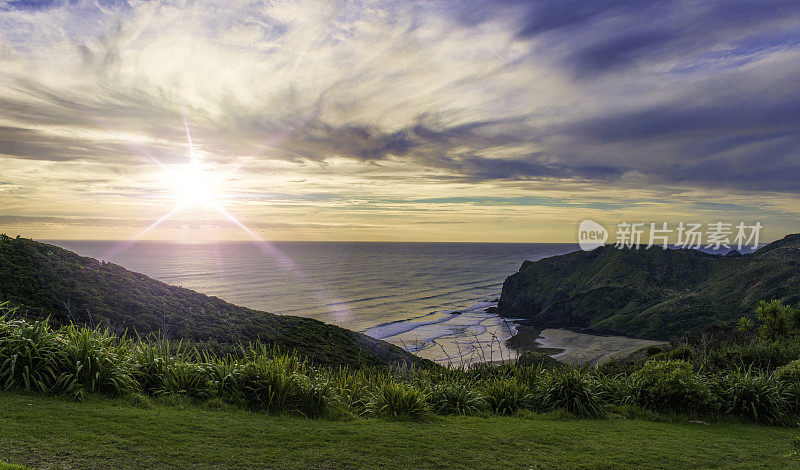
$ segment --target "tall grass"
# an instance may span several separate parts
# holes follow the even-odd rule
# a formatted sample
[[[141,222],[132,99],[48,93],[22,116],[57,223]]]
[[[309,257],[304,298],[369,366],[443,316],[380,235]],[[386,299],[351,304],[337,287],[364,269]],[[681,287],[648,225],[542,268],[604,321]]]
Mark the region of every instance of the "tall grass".
[[[430,409],[426,401],[427,397],[425,393],[418,389],[403,383],[393,382],[387,382],[376,389],[374,395],[368,404],[367,408],[371,414],[396,419],[419,419],[424,417],[429,413]]]
[[[49,391],[62,384],[67,378],[61,376],[59,366],[62,362],[67,344],[64,337],[50,328],[46,320],[42,321],[30,322],[9,319],[0,316],[0,383],[4,389],[20,388],[26,391]]]
[[[529,387],[525,384],[519,381],[514,377],[509,378],[496,378],[490,381],[485,387],[483,392],[490,410],[495,413],[501,415],[510,415],[521,409],[532,409],[534,396]]]
[[[609,373],[566,366],[547,370],[541,366],[491,365],[483,364],[462,368],[406,368],[384,369],[314,368],[295,354],[281,351],[268,344],[256,343],[241,346],[236,354],[221,356],[156,337],[130,339],[102,329],[73,326],[54,328],[46,321],[29,321],[14,318],[14,312],[0,304],[0,388],[66,395],[80,399],[92,394],[141,397],[164,396],[231,404],[259,412],[297,414],[311,418],[345,415],[388,417],[394,419],[421,419],[430,414],[471,415],[485,413],[509,415],[521,410],[565,410],[576,416],[594,418],[603,416],[607,407],[641,406],[651,413],[671,412],[712,415],[735,415],[745,419],[777,425],[794,425],[800,408],[800,366],[793,362],[772,375],[754,369],[709,373],[680,360],[651,360],[632,372]]]
[[[790,411],[790,405],[783,393],[781,382],[774,380],[769,376],[753,373],[750,369],[741,371],[735,371],[721,379],[718,385],[719,389],[717,393],[724,413],[738,415],[769,424],[784,425],[791,424],[793,420]]]
[[[547,409],[564,409],[579,417],[596,418],[601,417],[604,413],[604,406],[596,379],[583,370],[574,368],[566,368],[550,372],[543,377],[541,385],[538,389],[538,395],[542,406]]]
[[[59,330],[60,338],[64,340],[58,367],[61,372],[60,383],[63,392],[81,396],[97,393],[111,395],[122,395],[136,389],[138,385],[133,376],[133,367],[128,359],[131,342],[124,338],[119,338],[105,329],[81,327],[70,325]]]

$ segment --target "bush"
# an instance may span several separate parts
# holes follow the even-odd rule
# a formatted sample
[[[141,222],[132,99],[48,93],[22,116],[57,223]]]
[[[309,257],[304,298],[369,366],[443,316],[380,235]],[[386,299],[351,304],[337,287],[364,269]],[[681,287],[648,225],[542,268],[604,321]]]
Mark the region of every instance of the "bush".
[[[237,372],[236,382],[239,386],[237,391],[247,407],[253,410],[277,413],[294,411],[298,410],[298,399],[303,392],[302,383],[305,377],[286,370],[281,363],[262,357],[246,362]]]
[[[595,390],[599,398],[606,404],[619,405],[631,404],[634,400],[632,398],[633,388],[631,375],[626,373],[608,374],[597,371],[595,377]]]
[[[690,361],[693,355],[691,349],[687,346],[683,345],[675,348],[665,353],[665,357],[670,360]]]
[[[524,384],[519,382],[516,378],[510,378],[506,379],[496,379],[490,382],[485,388],[484,392],[489,409],[493,412],[499,415],[510,415],[520,409],[526,408],[531,406],[533,402],[533,396],[530,389]]]
[[[156,393],[164,389],[164,385],[163,380],[166,374],[166,370],[172,362],[176,361],[181,352],[181,345],[179,342],[176,349],[168,340],[159,339],[149,343],[140,341],[132,349],[129,359],[131,363],[134,377],[137,381],[142,392],[152,394]]]
[[[428,400],[431,405],[434,412],[438,414],[448,414],[471,415],[487,409],[488,405],[484,396],[479,392],[470,388],[465,384],[436,384],[431,387],[428,396]]]
[[[783,390],[783,395],[786,399],[791,412],[797,414],[800,410],[800,381],[796,381],[788,384],[781,382],[785,387]]]
[[[778,368],[800,358],[800,344],[796,341],[766,341],[760,340],[741,345],[730,346],[717,350],[713,350],[709,355],[709,362],[712,367],[721,370],[728,370],[749,369],[768,373],[774,371]]]
[[[312,380],[307,377],[301,376],[296,376],[300,379],[301,392],[298,396],[297,411],[306,417],[314,419],[318,418],[334,416],[339,410],[341,403],[333,387],[329,381],[325,380]]]
[[[376,416],[381,416],[396,419],[421,419],[429,413],[429,410],[425,394],[419,390],[410,386],[401,383],[391,382],[387,382],[378,388],[367,407],[370,413]]]
[[[211,385],[211,381],[203,364],[199,364],[195,362],[170,362],[164,369],[160,387],[155,393],[160,394],[183,395],[193,398],[204,399],[211,398],[214,394],[214,389]]]
[[[800,358],[776,369],[774,376],[777,380],[787,384],[800,382]]]
[[[648,346],[645,350],[645,354],[649,357],[653,356],[662,352],[664,350],[660,347],[655,345],[650,345],[652,346]]]
[[[792,421],[789,412],[789,404],[783,395],[780,385],[766,375],[753,373],[749,370],[746,371],[735,371],[722,378],[717,387],[717,395],[721,403],[724,413],[746,417],[765,423],[779,425],[789,425]]]
[[[365,371],[351,371],[342,367],[333,376],[331,380],[331,384],[338,396],[342,404],[358,415],[364,414],[368,412],[368,406],[373,397],[373,392],[376,385],[385,383],[387,380],[385,376],[371,376]]]
[[[698,411],[707,408],[711,403],[711,396],[709,388],[703,377],[693,371],[691,365],[687,361],[652,361],[648,362],[631,376],[631,399],[636,403],[647,408],[659,411],[668,410],[681,412],[686,411]]]
[[[65,341],[60,363],[61,376],[58,386],[60,392],[73,394],[76,398],[96,393],[119,396],[139,388],[134,376],[133,369],[129,362],[130,342],[119,338],[105,329],[68,326],[59,330]]]
[[[537,391],[537,396],[541,401],[541,405],[546,409],[555,409],[562,408],[579,417],[597,418],[603,415],[603,403],[597,391],[597,386],[587,374],[578,369],[570,368],[562,371],[556,371],[545,375]]]
[[[429,413],[471,415],[487,409],[499,415],[510,415],[520,410],[547,411],[583,417],[598,417],[611,405],[617,415],[648,413],[713,411],[772,424],[792,424],[793,413],[800,411],[800,362],[796,357],[798,347],[785,340],[771,342],[761,341],[727,348],[725,352],[739,358],[760,357],[758,364],[774,364],[790,357],[773,375],[742,369],[716,378],[695,372],[689,362],[673,360],[649,360],[636,371],[611,374],[565,366],[547,370],[540,364],[527,366],[506,364],[496,367],[484,364],[466,369],[421,369],[407,367],[391,371],[381,368],[350,370],[312,367],[294,354],[284,354],[270,346],[258,343],[239,350],[238,356],[220,357],[159,338],[134,342],[99,328],[64,327],[54,331],[46,321],[34,322],[12,319],[0,304],[0,387],[49,393],[128,395],[136,406],[149,407],[152,395],[160,402],[189,407],[200,399],[214,410],[232,405],[270,413],[297,413],[310,418],[330,417],[351,413],[390,417],[396,419],[420,419]]]
[[[0,387],[6,390],[15,388],[28,391],[51,392],[60,379],[59,367],[64,355],[64,339],[59,335],[51,330],[46,320],[42,321],[28,322],[21,320],[10,320],[0,316]]]

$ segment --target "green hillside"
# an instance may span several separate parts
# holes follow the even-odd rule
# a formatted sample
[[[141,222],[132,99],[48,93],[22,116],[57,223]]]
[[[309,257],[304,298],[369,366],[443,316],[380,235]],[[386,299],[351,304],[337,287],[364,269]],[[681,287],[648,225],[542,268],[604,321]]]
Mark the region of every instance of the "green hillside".
[[[183,288],[169,285],[111,263],[105,263],[78,255],[65,249],[23,238],[12,238],[2,235],[0,239],[0,302],[6,301],[21,307],[20,314],[30,318],[49,317],[55,325],[71,323],[106,326],[114,332],[140,335],[159,334],[171,339],[185,339],[216,350],[226,351],[235,343],[245,343],[259,339],[287,350],[291,349],[319,364],[362,366],[388,365],[399,362],[422,364],[428,363],[396,346],[359,333],[311,319],[273,314],[242,307]]]
[[[752,254],[731,256],[711,255],[695,250],[679,250],[656,247],[648,249],[619,249],[609,245],[587,252],[579,251],[534,262],[524,261],[518,273],[508,276],[503,285],[498,310],[504,316],[529,319],[535,326],[581,328],[644,338],[663,339],[714,324],[733,324],[741,316],[750,314],[759,300],[778,299],[793,303],[800,299],[800,234],[793,234],[763,247]]]

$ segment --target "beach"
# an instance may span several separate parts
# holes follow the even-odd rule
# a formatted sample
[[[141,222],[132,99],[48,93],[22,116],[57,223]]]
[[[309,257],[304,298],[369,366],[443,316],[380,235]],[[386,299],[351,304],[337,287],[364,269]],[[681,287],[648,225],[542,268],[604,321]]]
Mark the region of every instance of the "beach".
[[[515,336],[509,339],[509,345],[519,351],[532,350],[544,353],[564,363],[584,365],[596,365],[616,357],[621,357],[648,346],[667,344],[663,341],[659,341],[610,335],[600,335],[576,332],[564,329],[549,328],[544,330],[519,325]]]

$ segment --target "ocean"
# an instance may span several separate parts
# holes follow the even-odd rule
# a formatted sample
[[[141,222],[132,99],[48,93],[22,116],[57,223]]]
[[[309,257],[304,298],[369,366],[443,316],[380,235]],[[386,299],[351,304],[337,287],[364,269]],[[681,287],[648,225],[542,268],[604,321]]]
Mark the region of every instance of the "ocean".
[[[535,260],[576,250],[576,244],[421,243],[317,242],[280,242],[260,243],[238,242],[209,243],[88,241],[66,241],[48,240],[48,242],[90,257],[115,263],[173,285],[181,286],[243,306],[274,313],[309,317],[361,332],[391,342],[437,362],[457,365],[475,362],[506,360],[516,355],[505,346],[505,340],[515,333],[515,324],[483,311],[494,304],[505,278],[516,271],[524,260]]]

